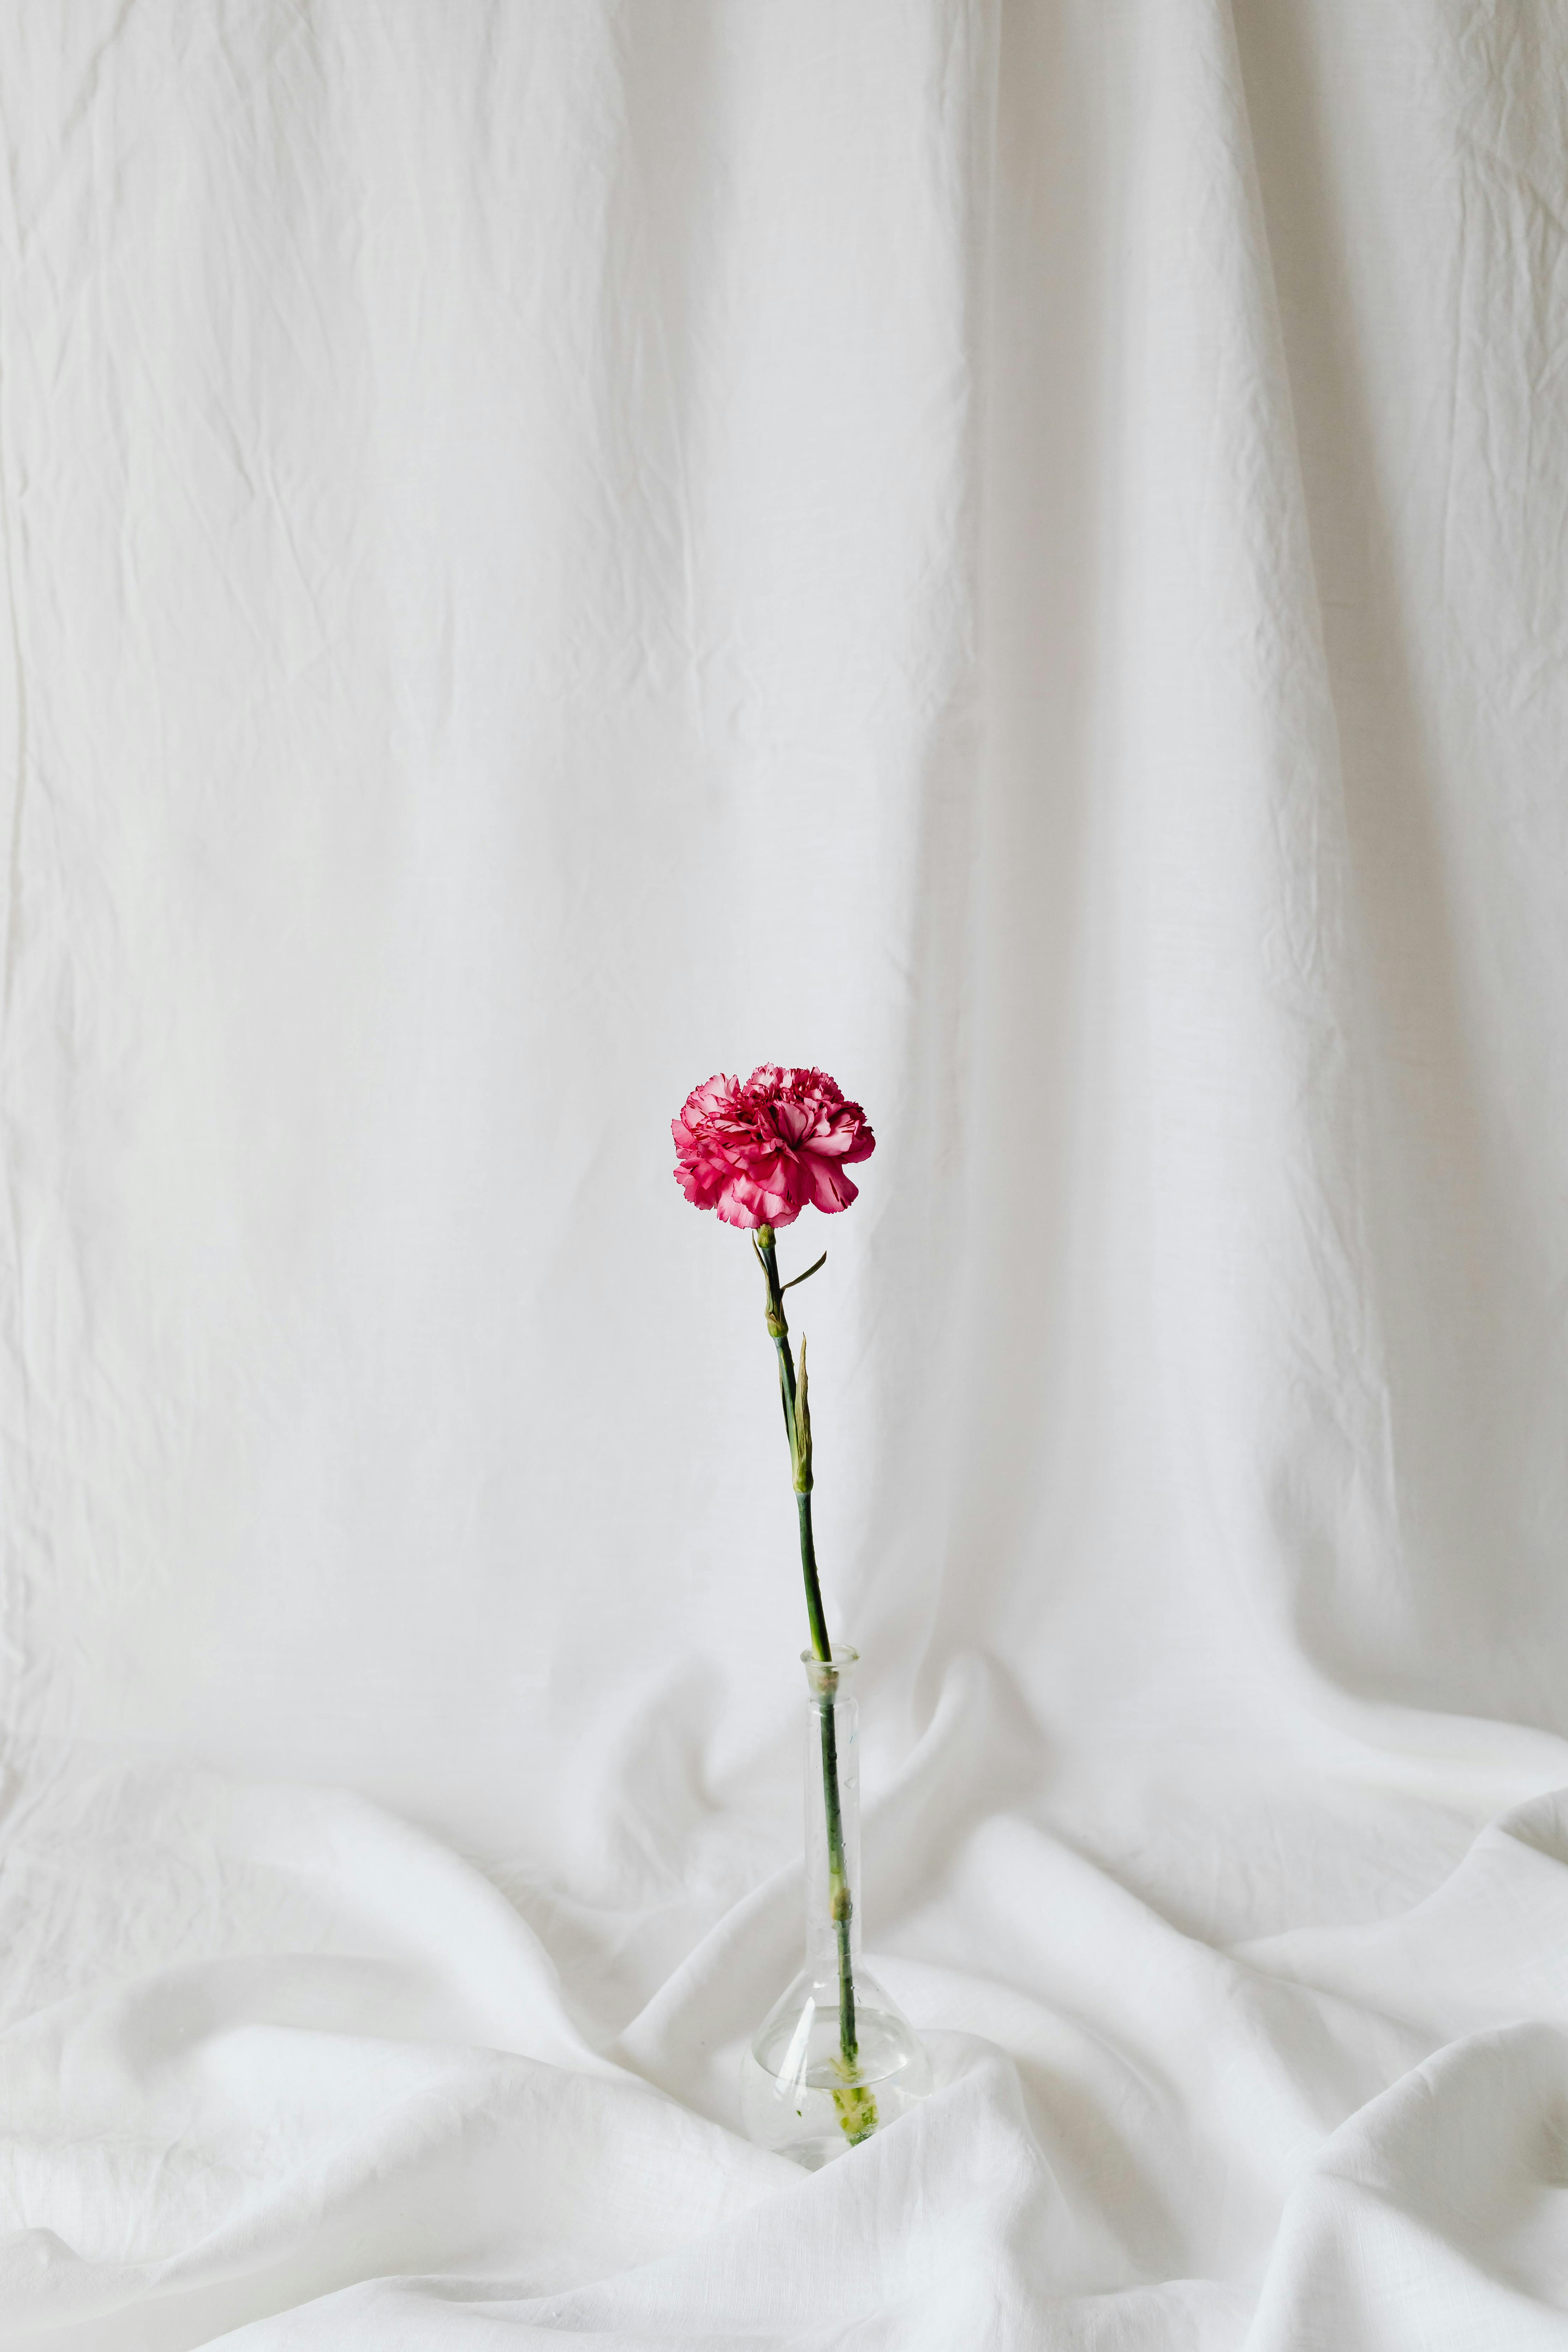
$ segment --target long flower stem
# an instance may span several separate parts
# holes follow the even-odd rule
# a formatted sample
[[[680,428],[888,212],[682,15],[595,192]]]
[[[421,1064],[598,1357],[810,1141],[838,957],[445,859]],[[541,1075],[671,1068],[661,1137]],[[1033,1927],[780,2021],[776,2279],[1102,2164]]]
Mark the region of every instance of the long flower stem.
[[[764,1224],[756,1234],[756,1246],[768,1288],[767,1326],[777,1353],[784,1415],[795,1479],[801,1557],[812,1649],[819,1662],[831,1663],[831,1647],[824,1612],[813,1536],[809,1424],[797,1387],[772,1228]],[[844,1851],[833,1691],[829,1689],[818,1699],[830,1902],[837,1950],[841,2058],[852,2074],[858,2055],[851,1949],[852,1901]]]

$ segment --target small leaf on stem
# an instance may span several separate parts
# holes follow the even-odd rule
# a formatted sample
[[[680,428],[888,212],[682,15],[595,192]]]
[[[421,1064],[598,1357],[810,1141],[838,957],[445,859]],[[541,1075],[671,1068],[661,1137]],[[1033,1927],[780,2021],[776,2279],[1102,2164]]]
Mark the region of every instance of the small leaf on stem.
[[[811,1424],[809,1412],[805,1339],[803,1334],[801,1341],[794,1428],[792,1437],[795,1493],[809,1496],[813,1486]]]

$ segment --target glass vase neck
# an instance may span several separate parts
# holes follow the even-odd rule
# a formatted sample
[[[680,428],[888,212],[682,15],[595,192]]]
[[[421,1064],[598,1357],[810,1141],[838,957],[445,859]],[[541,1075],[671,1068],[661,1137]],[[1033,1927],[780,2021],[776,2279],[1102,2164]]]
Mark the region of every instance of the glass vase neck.
[[[836,1645],[826,1661],[809,1651],[801,1654],[806,1676],[805,1810],[805,1918],[808,1961],[828,1997],[845,2004],[853,2044],[852,1968],[860,1949],[859,1892],[860,1838],[858,1727],[858,1709],[854,1685],[858,1653],[846,1645]]]

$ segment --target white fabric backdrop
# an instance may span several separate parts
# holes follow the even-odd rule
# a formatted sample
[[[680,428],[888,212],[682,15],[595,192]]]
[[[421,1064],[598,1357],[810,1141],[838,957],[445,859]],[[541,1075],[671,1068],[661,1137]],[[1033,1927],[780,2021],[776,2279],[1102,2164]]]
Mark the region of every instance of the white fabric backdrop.
[[[1436,2352],[1568,2345],[1568,20],[1552,0],[19,0],[0,17],[0,511],[3,515],[5,1814],[0,1841],[0,2347],[448,2352],[576,2337],[607,2347]],[[821,1062],[869,1108],[880,1141],[853,1214],[787,1236],[813,1348],[822,1550],[833,1624],[865,1653],[868,1943],[936,2054],[942,2087],[920,2115],[812,2179],[737,2137],[736,2053],[796,1958],[798,1578],[768,1350],[747,1246],[678,1196],[666,1122],[694,1080],[766,1057]]]

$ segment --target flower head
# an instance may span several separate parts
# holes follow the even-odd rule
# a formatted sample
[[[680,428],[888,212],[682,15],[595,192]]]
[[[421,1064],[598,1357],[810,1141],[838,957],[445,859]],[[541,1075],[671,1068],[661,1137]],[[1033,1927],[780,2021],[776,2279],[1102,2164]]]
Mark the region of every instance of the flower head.
[[[846,1169],[871,1155],[876,1141],[861,1107],[846,1099],[837,1082],[820,1070],[762,1065],[744,1081],[719,1074],[693,1090],[671,1127],[678,1156],[674,1173],[689,1202],[700,1209],[715,1209],[721,1220],[742,1228],[788,1225],[808,1205],[831,1214],[849,1206],[858,1193]]]

